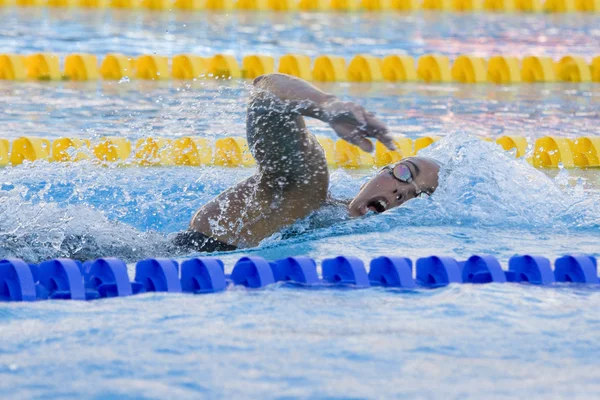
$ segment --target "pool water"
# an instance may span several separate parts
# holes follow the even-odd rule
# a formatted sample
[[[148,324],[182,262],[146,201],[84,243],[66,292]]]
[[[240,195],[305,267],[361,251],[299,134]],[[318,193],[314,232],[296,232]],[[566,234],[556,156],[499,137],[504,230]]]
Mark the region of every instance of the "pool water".
[[[600,390],[599,362],[600,292],[597,287],[566,284],[550,288],[516,284],[454,285],[435,290],[341,289],[305,289],[276,284],[260,291],[236,287],[215,295],[152,294],[91,302],[0,303],[0,388],[5,398],[196,398],[200,397],[409,398],[594,398]],[[256,248],[220,254],[229,272],[239,257],[249,253],[272,260],[293,255],[308,255],[318,260],[342,254],[369,260],[380,255],[422,256],[445,255],[463,259],[475,253],[493,254],[505,265],[513,254],[529,253],[554,258],[569,252],[600,256],[600,175],[597,170],[538,170],[480,137],[525,135],[530,143],[545,135],[568,137],[600,135],[600,85],[572,84],[503,86],[355,84],[323,85],[324,89],[356,101],[377,113],[394,133],[409,136],[440,135],[444,138],[423,153],[442,161],[441,186],[430,199],[417,199],[384,214],[349,220],[343,208],[327,207],[265,240]],[[576,44],[581,53],[599,55],[598,16],[503,16],[483,14],[315,15],[138,13],[6,9],[0,10],[0,22],[9,28],[0,33],[3,51],[110,52],[174,54],[185,51],[210,54],[223,51],[283,54],[291,49],[311,55],[334,51],[347,57],[360,52],[421,54],[438,50],[450,55],[470,53],[486,56],[494,53],[564,55]],[[0,170],[0,258],[19,257],[32,263],[77,252],[81,257],[119,256],[130,264],[147,257],[188,258],[199,254],[181,254],[169,247],[170,236],[186,228],[194,211],[223,190],[254,173],[254,169],[203,167],[143,168],[101,167],[90,163],[64,164],[40,162]],[[199,135],[210,138],[243,135],[248,83],[203,81],[162,83],[126,81],[96,83],[0,82],[0,116],[4,139],[24,136],[97,138],[106,135],[121,135],[129,139]],[[331,170],[331,194],[338,199],[350,199],[375,170]],[[309,121],[312,132],[334,138],[325,124]],[[30,29],[31,21],[42,21],[39,30]]]

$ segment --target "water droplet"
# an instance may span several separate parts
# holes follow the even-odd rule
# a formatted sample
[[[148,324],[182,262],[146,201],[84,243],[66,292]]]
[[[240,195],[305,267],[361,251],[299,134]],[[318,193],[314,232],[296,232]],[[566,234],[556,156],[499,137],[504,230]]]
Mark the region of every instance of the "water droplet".
[[[564,164],[561,162],[558,163],[558,167],[560,170],[564,169]]]
[[[158,72],[156,72],[157,76],[160,76],[160,72],[156,71]]]
[[[118,83],[120,84],[122,83],[126,83],[130,82],[130,80],[128,76],[124,76],[124,77],[120,79]]]

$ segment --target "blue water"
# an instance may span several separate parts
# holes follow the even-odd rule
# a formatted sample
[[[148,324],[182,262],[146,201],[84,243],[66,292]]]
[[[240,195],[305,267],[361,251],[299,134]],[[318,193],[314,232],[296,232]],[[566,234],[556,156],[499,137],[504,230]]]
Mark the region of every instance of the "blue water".
[[[4,398],[277,398],[595,398],[600,390],[599,354],[600,292],[597,286],[560,285],[550,288],[511,284],[456,285],[434,290],[308,290],[277,285],[254,291],[235,287],[221,294],[199,296],[154,294],[91,302],[52,301],[26,304],[0,304],[0,389]],[[597,170],[538,170],[480,138],[512,134],[527,136],[530,143],[543,135],[570,137],[600,135],[600,85],[352,85],[324,86],[341,97],[354,99],[377,113],[395,133],[413,138],[433,134],[445,137],[424,153],[443,162],[440,187],[430,199],[419,199],[381,215],[349,220],[342,208],[326,208],[263,241],[257,248],[220,254],[229,272],[238,258],[249,253],[273,260],[290,255],[307,255],[319,260],[342,253],[368,260],[379,255],[426,256],[437,253],[463,259],[475,253],[494,254],[505,266],[511,255],[528,252],[553,258],[575,251],[600,256],[600,175]],[[345,56],[362,51],[422,53],[441,50],[449,55],[477,51],[483,56],[499,52],[563,55],[575,45],[584,54],[599,54],[598,16],[520,16],[431,14],[350,16],[315,14],[203,14],[64,11],[0,8],[0,43],[6,51],[77,51],[175,54],[184,51],[210,54],[219,51],[285,53],[291,48],[312,55],[336,49]],[[167,246],[170,236],[186,227],[194,211],[221,191],[252,174],[255,170],[206,167],[156,168],[99,167],[93,164],[51,164],[43,161],[0,170],[0,258],[21,257],[32,263],[78,251],[91,257],[113,255],[127,260],[132,277],[135,260],[153,256],[184,258],[198,255],[175,253]],[[1,137],[12,139],[24,135],[95,138],[119,134],[132,140],[150,136],[173,137],[196,134],[211,138],[243,134],[247,88],[243,82],[131,83],[0,82]],[[335,198],[350,199],[375,170],[331,170],[331,192]],[[309,122],[312,132],[334,137],[325,124]],[[359,25],[363,38],[355,38]]]

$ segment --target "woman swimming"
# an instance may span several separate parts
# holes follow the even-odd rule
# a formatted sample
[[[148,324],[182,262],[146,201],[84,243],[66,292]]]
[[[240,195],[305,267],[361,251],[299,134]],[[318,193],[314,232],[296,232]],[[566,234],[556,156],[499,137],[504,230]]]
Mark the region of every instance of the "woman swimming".
[[[299,219],[305,217],[331,200],[328,192],[329,176],[325,154],[317,140],[306,128],[304,117],[315,118],[328,123],[340,138],[358,146],[366,152],[373,152],[373,143],[367,138],[375,138],[393,151],[394,145],[386,126],[372,114],[356,103],[342,100],[321,91],[309,83],[297,78],[282,74],[270,74],[256,78],[247,111],[247,136],[250,149],[258,165],[257,173],[223,192],[199,209],[192,219],[189,230],[178,235],[174,242],[177,246],[191,248],[200,251],[225,251],[258,245],[260,241]],[[348,206],[349,214],[354,217],[366,214],[369,210],[379,213],[402,204],[415,197],[430,194],[437,188],[439,165],[433,160],[420,157],[410,157],[383,169],[364,186]]]

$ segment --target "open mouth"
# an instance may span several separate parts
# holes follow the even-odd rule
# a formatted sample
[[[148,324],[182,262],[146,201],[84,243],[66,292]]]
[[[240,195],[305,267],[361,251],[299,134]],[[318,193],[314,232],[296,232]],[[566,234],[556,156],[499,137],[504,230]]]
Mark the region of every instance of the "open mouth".
[[[384,199],[377,199],[368,203],[367,206],[369,209],[375,212],[380,213],[384,212],[387,209],[388,205],[387,201]]]

